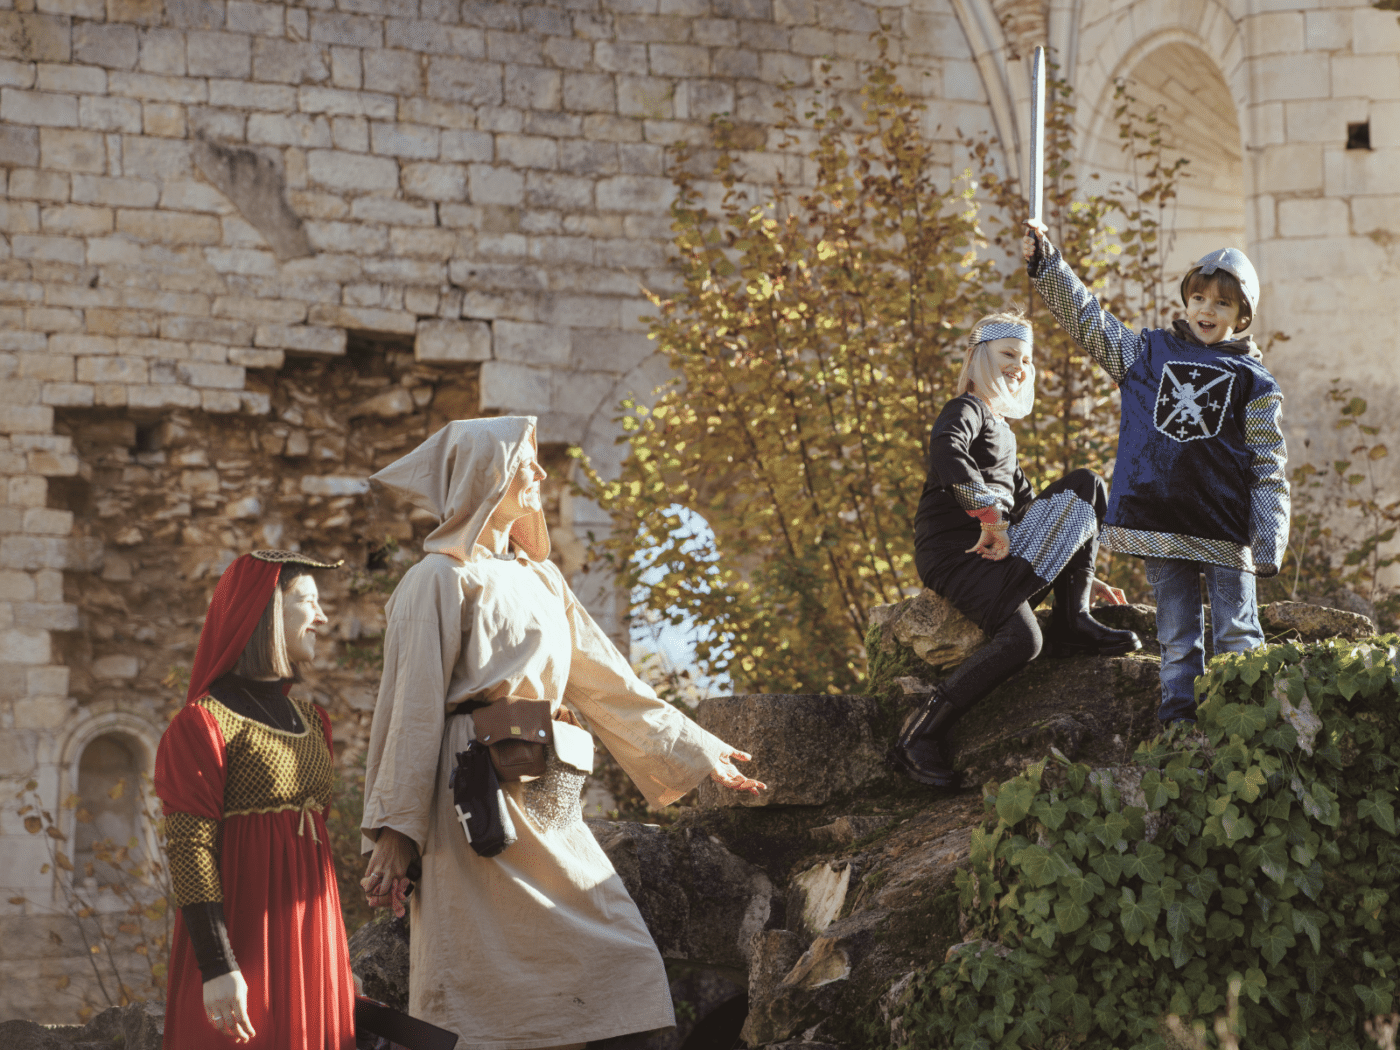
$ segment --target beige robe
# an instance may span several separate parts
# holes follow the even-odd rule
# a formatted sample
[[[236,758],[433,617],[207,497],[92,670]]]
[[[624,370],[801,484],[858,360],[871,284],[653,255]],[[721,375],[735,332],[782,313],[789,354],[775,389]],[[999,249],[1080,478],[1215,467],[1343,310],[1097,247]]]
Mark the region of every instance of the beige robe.
[[[467,559],[432,552],[406,574],[388,603],[383,676],[367,762],[364,830],[393,827],[417,842],[424,871],[411,900],[410,1013],[459,1034],[459,1050],[526,1050],[601,1038],[675,1024],[663,962],[634,903],[575,808],[571,819],[541,828],[524,805],[522,784],[505,786],[519,840],[493,859],[473,853],[456,818],[447,780],[456,756],[474,738],[471,716],[446,717],[447,710],[470,695],[525,696],[574,707],[654,805],[677,800],[705,776],[729,748],[657,697],[636,675],[572,593],[555,565],[523,554],[504,562],[477,544],[466,549]]]

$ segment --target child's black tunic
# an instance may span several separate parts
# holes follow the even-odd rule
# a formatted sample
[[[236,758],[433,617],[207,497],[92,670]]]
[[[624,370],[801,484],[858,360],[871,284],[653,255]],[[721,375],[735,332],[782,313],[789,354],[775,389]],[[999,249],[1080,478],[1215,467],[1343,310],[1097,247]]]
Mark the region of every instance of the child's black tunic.
[[[947,403],[932,429],[926,452],[927,477],[915,519],[916,567],[922,580],[990,634],[1023,602],[1047,589],[1074,553],[1095,538],[1107,504],[1107,489],[1101,478],[1086,469],[1073,472],[1035,496],[1016,462],[1017,441],[1010,427],[973,394],[964,394]],[[981,525],[968,512],[995,504],[1014,523],[1009,531],[1011,549],[1009,557],[996,562],[966,552],[978,542]]]

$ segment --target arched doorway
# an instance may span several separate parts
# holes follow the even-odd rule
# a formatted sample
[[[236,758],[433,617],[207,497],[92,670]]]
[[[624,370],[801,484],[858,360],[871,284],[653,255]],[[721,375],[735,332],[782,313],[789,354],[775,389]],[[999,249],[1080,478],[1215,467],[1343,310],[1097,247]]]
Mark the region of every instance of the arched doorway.
[[[1201,49],[1186,41],[1174,40],[1126,57],[1112,79],[1123,82],[1139,115],[1155,114],[1155,129],[1139,121],[1139,127],[1160,131],[1162,161],[1168,165],[1181,157],[1187,161],[1177,185],[1177,197],[1162,217],[1166,232],[1163,266],[1169,306],[1175,303],[1175,281],[1193,261],[1221,246],[1247,249],[1246,192],[1241,131],[1235,101],[1215,62]],[[1146,187],[1152,158],[1133,161],[1123,147],[1116,111],[1121,104],[1110,85],[1094,107],[1093,123],[1081,154],[1088,171],[1101,176],[1091,192],[1099,192],[1111,185]],[[1170,317],[1161,317],[1155,323],[1166,323]]]
[[[100,886],[124,881],[122,874],[103,858],[106,853],[103,843],[115,849],[129,848],[134,861],[143,859],[146,848],[146,829],[143,825],[141,778],[146,766],[144,748],[140,742],[124,734],[108,732],[92,740],[84,747],[79,760],[76,792],[81,799],[80,817],[74,828],[74,862],[76,878],[90,885]]]

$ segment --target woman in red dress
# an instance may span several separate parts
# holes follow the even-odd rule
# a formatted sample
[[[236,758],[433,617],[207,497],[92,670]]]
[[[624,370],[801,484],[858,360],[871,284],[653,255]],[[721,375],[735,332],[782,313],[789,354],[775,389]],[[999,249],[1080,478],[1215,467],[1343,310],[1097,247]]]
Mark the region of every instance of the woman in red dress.
[[[156,759],[155,791],[162,800],[177,916],[170,960],[164,1048],[179,1050],[244,1044],[259,1050],[354,1050],[354,989],[324,813],[331,800],[334,769],[327,712],[312,702],[289,696],[294,664],[313,659],[317,629],[326,624],[310,569],[336,567],[291,551],[259,551],[235,559],[218,582],[200,638],[186,703],[164,733]]]

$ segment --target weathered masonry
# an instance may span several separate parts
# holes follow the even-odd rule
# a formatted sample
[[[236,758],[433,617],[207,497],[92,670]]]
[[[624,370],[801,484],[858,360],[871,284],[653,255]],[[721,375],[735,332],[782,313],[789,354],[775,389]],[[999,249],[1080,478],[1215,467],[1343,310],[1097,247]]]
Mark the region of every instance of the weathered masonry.
[[[665,379],[645,334],[643,287],[668,288],[667,147],[702,140],[711,114],[730,113],[754,149],[744,158],[755,182],[774,171],[764,146],[781,84],[809,85],[823,59],[852,82],[883,28],[910,87],[929,101],[927,125],[950,175],[961,167],[958,136],[995,135],[1010,169],[1022,166],[1030,46],[1048,42],[1076,93],[1079,157],[1110,176],[1122,168],[1112,123],[1114,81],[1129,77],[1139,97],[1162,108],[1190,165],[1173,265],[1223,243],[1247,247],[1265,281],[1260,330],[1291,334],[1273,357],[1296,433],[1319,422],[1318,389],[1338,373],[1396,403],[1386,346],[1400,318],[1394,286],[1400,201],[1400,31],[1394,12],[1319,0],[559,0],[537,4],[439,0],[0,0],[0,688],[0,784],[12,793],[31,778],[74,842],[67,795],[91,795],[148,767],[216,573],[240,549],[294,543],[351,559],[360,574],[327,585],[339,636],[307,685],[332,708],[349,765],[373,701],[373,671],[360,664],[356,640],[378,629],[374,570],[424,524],[364,500],[364,477],[446,419],[501,411],[539,414],[548,464],[565,472],[564,446],[578,443],[603,467],[616,462],[614,404]],[[0,810],[0,885],[26,904],[0,904],[0,1016],[68,1020],[76,1000],[56,984],[83,977],[85,958],[48,940],[57,889],[39,838],[27,835],[10,807]],[[608,523],[555,487],[550,508],[560,558],[591,605],[609,619],[608,581],[579,574],[586,535]],[[137,828],[136,814],[110,805],[95,813],[103,834]]]

